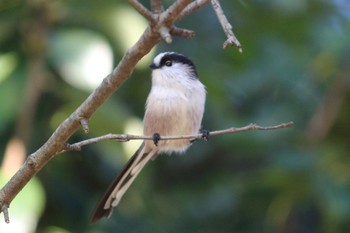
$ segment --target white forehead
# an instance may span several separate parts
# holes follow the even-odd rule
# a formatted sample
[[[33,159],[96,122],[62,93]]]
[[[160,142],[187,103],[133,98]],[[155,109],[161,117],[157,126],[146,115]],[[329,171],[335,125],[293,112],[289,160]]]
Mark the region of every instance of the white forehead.
[[[165,52],[158,54],[153,60],[153,64],[157,65],[158,67],[160,64],[161,60],[164,56],[164,55],[168,54],[172,54],[174,52]]]

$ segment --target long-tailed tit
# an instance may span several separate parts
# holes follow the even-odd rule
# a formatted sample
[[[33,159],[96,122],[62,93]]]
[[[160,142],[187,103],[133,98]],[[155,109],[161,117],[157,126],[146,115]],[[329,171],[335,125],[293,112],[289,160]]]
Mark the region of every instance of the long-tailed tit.
[[[169,153],[176,152],[183,153],[191,145],[191,141],[187,139],[173,140],[163,140],[157,141],[157,137],[162,136],[168,136],[196,134],[199,132],[203,115],[206,96],[205,86],[200,81],[197,74],[195,66],[191,60],[181,54],[173,52],[164,52],[156,56],[150,66],[152,70],[152,87],[147,99],[144,118],[143,122],[144,126],[144,135],[153,135],[155,140],[145,140],[140,147],[127,163],[119,174],[110,185],[99,202],[93,213],[90,222],[93,223],[104,217],[108,217],[112,214],[112,209],[117,206],[126,191],[148,161],[153,160],[161,153]]]

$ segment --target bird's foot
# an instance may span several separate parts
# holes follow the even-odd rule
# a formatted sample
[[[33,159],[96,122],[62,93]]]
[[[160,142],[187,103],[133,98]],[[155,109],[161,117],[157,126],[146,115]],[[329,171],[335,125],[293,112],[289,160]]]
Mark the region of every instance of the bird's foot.
[[[207,142],[209,140],[210,132],[209,130],[202,130],[200,131],[202,134],[202,139]],[[193,143],[199,139],[197,138],[193,139],[192,140],[191,138],[190,143]]]
[[[153,141],[155,146],[158,146],[158,143],[160,139],[161,138],[159,133],[154,133],[153,136]]]
[[[200,132],[202,133],[202,138],[205,139],[203,140],[207,142],[209,140],[210,132],[209,130],[201,130]]]

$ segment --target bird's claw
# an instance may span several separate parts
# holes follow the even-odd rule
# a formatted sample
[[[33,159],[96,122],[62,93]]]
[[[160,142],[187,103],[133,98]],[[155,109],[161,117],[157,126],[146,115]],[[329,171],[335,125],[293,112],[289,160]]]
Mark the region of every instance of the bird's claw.
[[[159,133],[154,133],[153,136],[153,141],[155,146],[158,146],[158,143],[160,139],[161,138]]]
[[[207,142],[209,140],[210,132],[209,130],[201,130],[200,133],[202,133],[202,139]],[[191,143],[193,143],[199,139],[197,138],[193,138],[195,139],[191,139],[190,142]]]
[[[201,130],[202,136],[202,138],[205,140],[203,141],[208,141],[209,140],[210,132],[209,130]]]

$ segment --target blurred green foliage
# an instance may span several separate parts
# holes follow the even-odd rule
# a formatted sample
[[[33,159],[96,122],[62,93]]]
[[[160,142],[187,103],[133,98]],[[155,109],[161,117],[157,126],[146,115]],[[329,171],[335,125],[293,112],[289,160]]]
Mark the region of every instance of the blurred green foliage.
[[[125,196],[111,218],[92,225],[87,224],[89,217],[95,205],[109,183],[118,172],[131,154],[121,143],[108,142],[87,146],[80,152],[67,152],[51,161],[38,175],[46,194],[45,208],[38,220],[37,232],[199,232],[203,233],[216,232],[337,233],[350,231],[350,123],[349,93],[350,65],[350,3],[345,0],[321,1],[315,0],[220,1],[243,47],[243,53],[239,54],[236,48],[221,49],[225,36],[209,4],[177,24],[196,31],[195,39],[174,38],[172,45],[159,44],[157,51],[177,51],[191,57],[208,92],[203,128],[211,130],[243,126],[253,122],[263,125],[271,125],[292,120],[296,123],[293,128],[273,131],[258,131],[213,137],[207,143],[198,142],[183,156],[161,156],[145,168]],[[0,155],[4,154],[9,141],[14,137],[22,138],[29,153],[35,151],[45,142],[55,129],[91,92],[91,87],[105,77],[118,62],[125,51],[135,41],[147,24],[126,2],[105,0],[49,1],[38,0],[18,1],[0,0],[0,107]],[[144,65],[139,65],[129,80],[96,112],[90,122],[90,131],[88,135],[78,132],[71,138],[70,143],[108,133],[124,133],[131,119],[142,119],[145,100],[150,87],[150,70]],[[34,114],[24,110],[29,98],[35,99],[30,108]],[[37,97],[28,96],[30,82],[36,91]],[[95,52],[107,51],[99,55],[103,62],[95,63]],[[19,119],[24,119],[25,125],[19,126]],[[83,60],[92,54],[92,60]],[[148,7],[149,1],[141,1]],[[166,7],[173,1],[165,1]],[[29,136],[22,136],[24,130]]]

